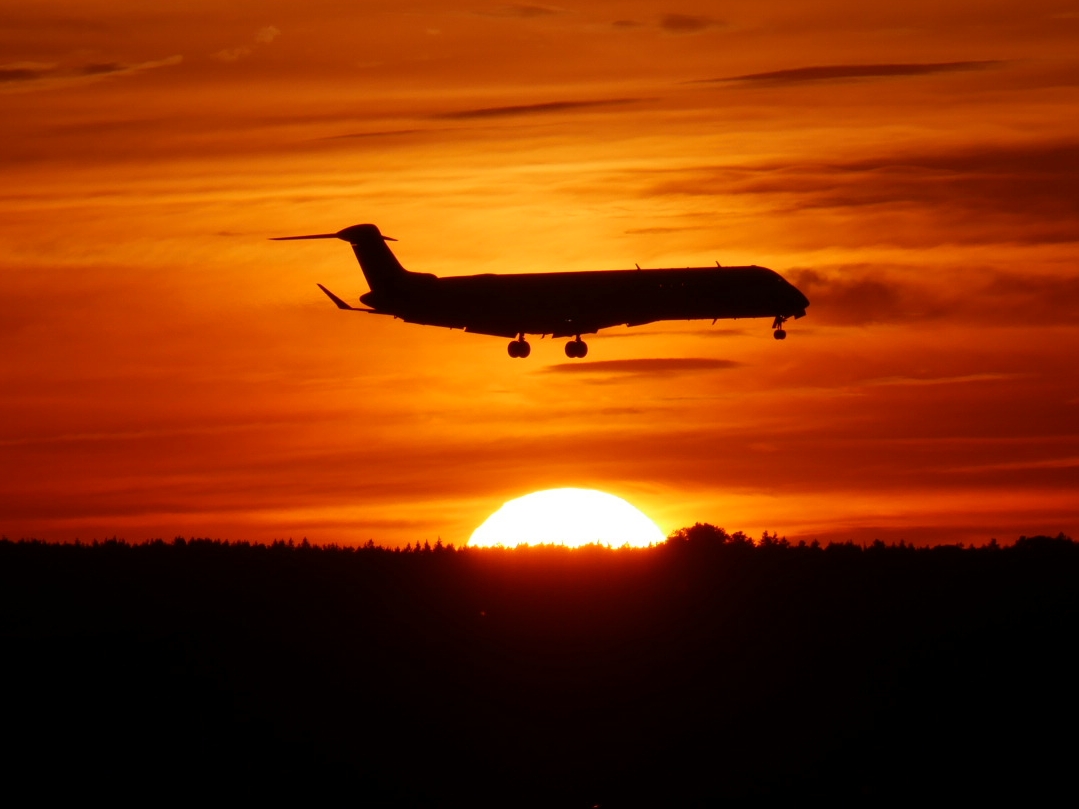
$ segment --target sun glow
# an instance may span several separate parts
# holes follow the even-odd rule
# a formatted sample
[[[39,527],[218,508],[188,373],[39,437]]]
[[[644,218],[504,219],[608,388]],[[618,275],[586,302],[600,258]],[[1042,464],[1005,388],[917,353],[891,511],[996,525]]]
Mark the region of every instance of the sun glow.
[[[543,544],[557,544],[574,547],[595,543],[617,546],[645,547],[664,541],[666,536],[645,514],[621,498],[597,490],[564,488],[541,491],[508,501],[475,530],[467,544],[471,547],[483,547]]]

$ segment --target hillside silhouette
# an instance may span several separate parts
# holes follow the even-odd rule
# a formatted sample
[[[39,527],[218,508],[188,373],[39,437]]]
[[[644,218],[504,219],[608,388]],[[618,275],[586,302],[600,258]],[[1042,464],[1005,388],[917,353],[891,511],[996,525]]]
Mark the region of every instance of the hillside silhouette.
[[[1070,783],[1077,712],[1074,642],[1079,628],[1079,545],[1065,536],[1022,538],[1008,547],[792,545],[767,533],[760,541],[698,523],[651,550],[584,548],[455,549],[427,543],[404,551],[192,540],[66,545],[0,540],[0,636],[4,649],[8,789],[30,786],[40,798],[70,794],[127,797],[339,799],[362,805],[709,806],[731,799],[821,796],[857,800],[1015,795],[1034,800]]]

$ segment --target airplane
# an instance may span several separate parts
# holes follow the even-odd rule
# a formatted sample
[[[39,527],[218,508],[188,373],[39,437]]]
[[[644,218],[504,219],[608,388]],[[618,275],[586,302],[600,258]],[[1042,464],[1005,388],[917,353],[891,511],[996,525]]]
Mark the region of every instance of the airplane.
[[[365,307],[354,307],[319,283],[319,287],[339,309],[391,316],[409,323],[461,329],[473,333],[510,338],[508,356],[523,359],[532,352],[526,334],[573,339],[564,346],[567,358],[584,358],[589,348],[580,336],[618,325],[636,326],[667,320],[722,319],[771,317],[774,339],[786,339],[785,321],[804,316],[810,301],[796,288],[771,269],[753,266],[664,269],[647,269],[519,274],[491,274],[445,277],[405,270],[385,242],[397,240],[383,235],[374,224],[358,224],[333,233],[280,237],[272,240],[338,239],[350,244],[371,290],[358,298]]]

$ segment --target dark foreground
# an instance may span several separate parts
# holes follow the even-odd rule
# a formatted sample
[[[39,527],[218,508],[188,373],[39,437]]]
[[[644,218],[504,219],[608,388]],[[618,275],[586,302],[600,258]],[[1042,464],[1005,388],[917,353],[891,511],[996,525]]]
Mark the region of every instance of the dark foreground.
[[[650,551],[563,550],[395,552],[231,545],[207,542],[82,547],[0,542],[0,638],[4,651],[4,779],[7,790],[29,785],[41,800],[57,794],[157,800],[168,795],[198,799],[311,798],[360,805],[704,806],[747,797],[911,798],[1070,794],[1076,749],[1079,546],[1063,538],[1023,540],[1011,548],[959,549],[753,547],[699,526],[687,538]]]

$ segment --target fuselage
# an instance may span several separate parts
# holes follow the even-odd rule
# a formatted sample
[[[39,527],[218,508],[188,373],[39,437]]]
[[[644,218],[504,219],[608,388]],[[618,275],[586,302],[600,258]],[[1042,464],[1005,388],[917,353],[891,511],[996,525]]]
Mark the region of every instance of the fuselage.
[[[778,274],[761,266],[736,267],[568,272],[509,275],[480,275],[438,278],[432,275],[409,273],[395,289],[369,293],[360,299],[377,310],[390,313],[407,321],[508,337],[524,334],[542,334],[557,337],[581,335],[616,325],[631,326],[665,320],[803,316],[808,300]]]

